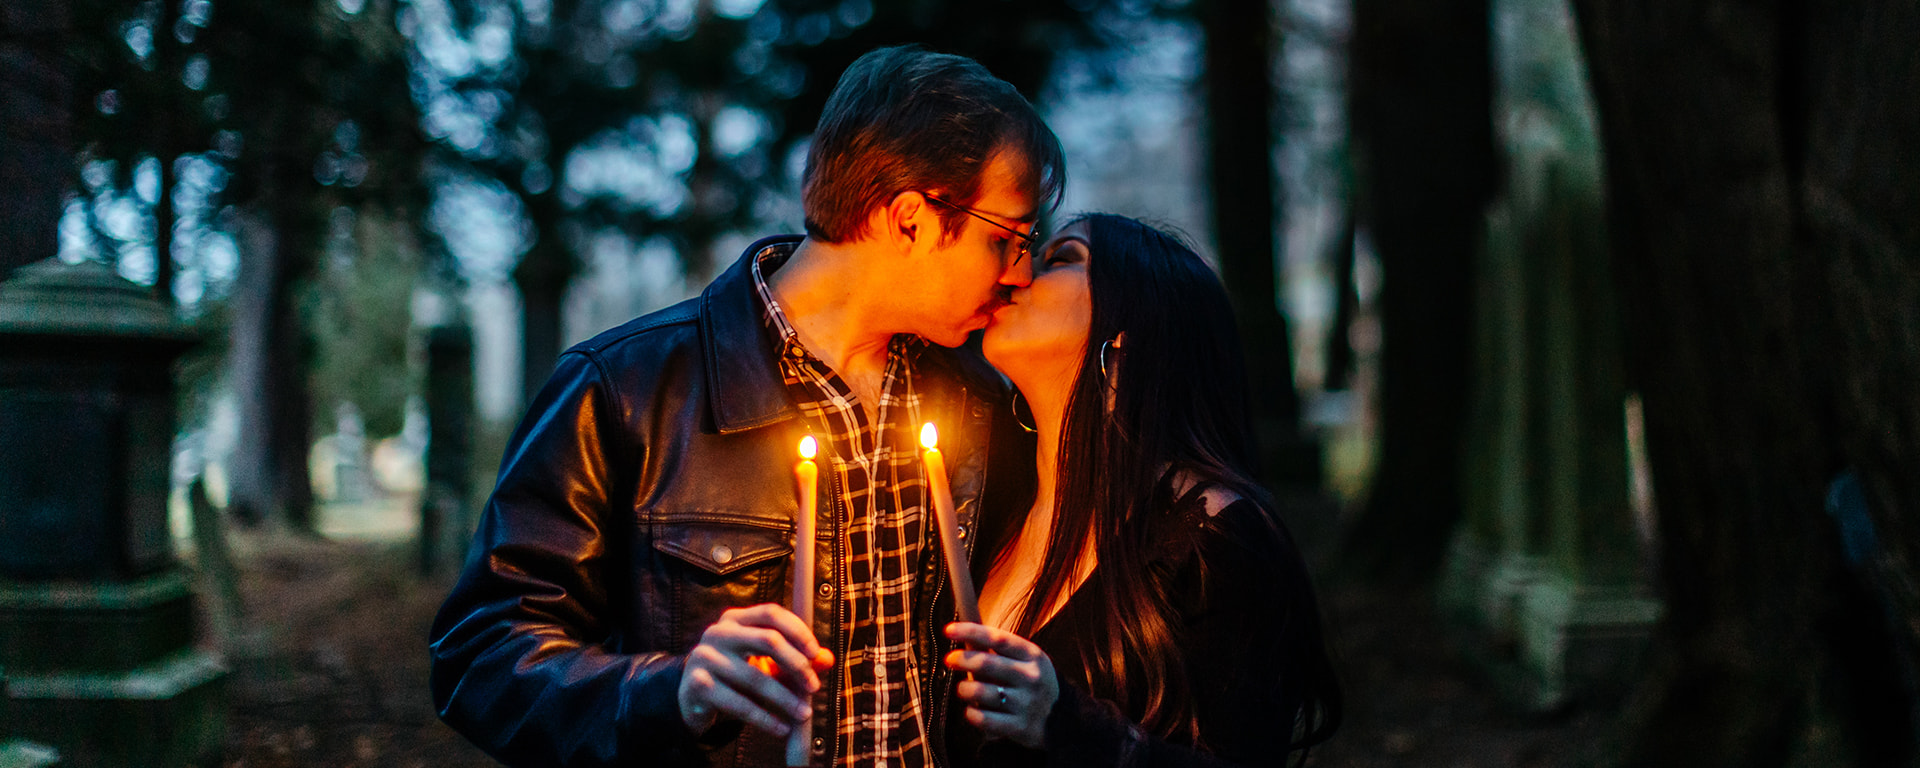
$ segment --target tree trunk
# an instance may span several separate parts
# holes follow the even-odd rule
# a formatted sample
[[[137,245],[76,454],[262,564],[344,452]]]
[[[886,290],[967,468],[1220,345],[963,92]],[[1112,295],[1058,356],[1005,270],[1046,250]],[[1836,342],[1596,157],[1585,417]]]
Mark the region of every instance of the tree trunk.
[[[240,256],[238,271],[230,298],[228,382],[236,399],[238,428],[235,449],[228,462],[227,473],[230,479],[228,510],[235,520],[249,526],[264,524],[274,511],[272,472],[264,458],[270,443],[268,375],[273,286],[276,280],[274,232],[256,213],[236,217],[236,239]]]
[[[176,180],[173,163],[180,153],[176,146],[180,132],[176,126],[180,119],[173,104],[145,115],[149,131],[149,149],[155,156],[158,176],[155,202],[153,210],[154,228],[153,243],[155,264],[154,295],[169,308],[175,306],[174,285],[175,267],[172,254],[173,232],[176,216],[171,188]],[[173,34],[156,34],[155,68],[162,73],[178,72],[183,47]],[[178,17],[174,3],[160,3],[154,29],[164,31],[173,30]]]
[[[1919,627],[1911,594],[1920,496],[1920,234],[1912,215],[1920,206],[1919,155],[1920,11],[1910,3],[1654,4],[1577,0],[1611,178],[1613,250],[1625,311],[1631,381],[1643,395],[1647,447],[1659,510],[1663,594],[1669,614],[1660,631],[1655,670],[1632,702],[1622,766],[1784,766],[1811,754],[1832,765],[1896,765],[1913,759],[1912,682],[1899,669],[1902,637],[1909,661]],[[1835,475],[1849,466],[1865,480],[1883,571],[1849,570],[1823,505]]]
[[[308,455],[312,447],[312,395],[309,374],[312,364],[312,346],[305,328],[299,292],[310,275],[324,236],[308,209],[314,201],[283,193],[269,201],[275,218],[276,240],[275,257],[276,265],[270,331],[268,389],[274,394],[270,401],[268,455],[262,458],[272,467],[275,497],[286,524],[295,532],[311,534],[317,531]]]
[[[168,149],[164,139],[156,151],[158,163],[158,187],[156,201],[153,209],[154,227],[153,243],[155,264],[154,295],[168,307],[175,306],[174,282],[175,266],[172,253],[174,228],[176,215],[171,189],[176,180],[171,161],[177,156]],[[167,135],[165,131],[160,131],[161,136]]]
[[[277,521],[302,534],[315,532],[314,506],[308,462],[311,445],[311,395],[308,383],[309,349],[297,299],[298,286],[305,277],[321,234],[304,213],[309,201],[287,197],[284,184],[277,179],[269,183],[258,209],[242,223],[240,272],[232,300],[231,383],[239,402],[240,438],[230,465],[230,506],[236,519],[249,525]]]
[[[1344,391],[1350,388],[1356,360],[1356,352],[1350,335],[1359,309],[1359,297],[1355,282],[1356,256],[1356,221],[1350,206],[1343,214],[1339,237],[1329,249],[1325,259],[1331,263],[1336,294],[1334,312],[1330,322],[1325,354],[1323,388],[1328,391]]]
[[[578,270],[577,262],[562,232],[568,214],[562,207],[557,189],[540,194],[522,196],[532,222],[536,240],[511,274],[522,300],[522,407],[533,400],[552,372],[559,355],[564,351],[563,302],[571,280]]]
[[[55,256],[59,250],[57,230],[67,186],[73,179],[73,135],[74,79],[69,62],[62,49],[72,32],[70,0],[0,0],[0,147],[0,197],[0,279],[5,279],[15,268]]]
[[[1275,134],[1270,120],[1274,104],[1272,9],[1266,1],[1209,0],[1200,6],[1205,42],[1206,147],[1212,224],[1222,277],[1237,315],[1252,389],[1252,414],[1265,458],[1266,482],[1318,486],[1317,451],[1308,447],[1299,432],[1300,402],[1294,385],[1292,348],[1286,318],[1277,310],[1276,229],[1279,200],[1272,163]]]
[[[531,402],[552,373],[563,344],[562,314],[564,297],[573,272],[572,256],[560,242],[557,228],[538,228],[540,241],[526,254],[512,273],[522,301],[522,365],[522,407]]]
[[[1357,576],[1412,581],[1432,577],[1443,558],[1449,537],[1461,517],[1461,467],[1471,350],[1472,265],[1485,207],[1495,187],[1489,9],[1486,0],[1357,0],[1354,13],[1351,110],[1356,152],[1356,200],[1383,270],[1378,305],[1382,334],[1380,354],[1380,453],[1368,501],[1347,534],[1347,566]]]
[[[1835,7],[1808,3],[1806,83],[1817,84],[1806,92],[1805,166],[1801,199],[1812,245],[1808,255],[1823,268],[1823,284],[1831,293],[1827,317],[1831,344],[1821,344],[1817,367],[1832,372],[1830,409],[1838,418],[1839,444],[1847,462],[1862,477],[1881,546],[1879,587],[1895,612],[1895,633],[1912,663],[1920,664],[1920,387],[1920,218],[1920,15],[1920,7],[1911,2],[1855,3]],[[1920,740],[1920,701],[1911,724]]]

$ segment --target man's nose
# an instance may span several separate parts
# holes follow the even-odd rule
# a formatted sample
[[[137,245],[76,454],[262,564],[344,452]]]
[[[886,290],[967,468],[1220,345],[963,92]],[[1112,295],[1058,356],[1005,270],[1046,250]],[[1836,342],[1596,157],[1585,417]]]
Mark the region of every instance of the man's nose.
[[[1031,284],[1033,277],[1033,259],[1025,254],[1016,258],[1015,262],[1004,271],[999,281],[1001,284],[1019,288],[1023,288]]]

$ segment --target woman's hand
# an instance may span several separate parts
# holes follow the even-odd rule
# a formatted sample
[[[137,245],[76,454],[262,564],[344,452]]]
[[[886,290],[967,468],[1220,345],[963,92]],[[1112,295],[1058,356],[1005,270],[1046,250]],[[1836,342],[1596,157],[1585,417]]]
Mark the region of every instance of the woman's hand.
[[[1030,748],[1043,748],[1046,722],[1059,695],[1058,681],[1051,660],[1036,644],[1011,633],[976,623],[954,622],[944,629],[948,638],[970,649],[952,651],[943,659],[948,668],[972,677],[957,684],[956,695],[968,705],[964,717],[991,738],[1005,738]]]

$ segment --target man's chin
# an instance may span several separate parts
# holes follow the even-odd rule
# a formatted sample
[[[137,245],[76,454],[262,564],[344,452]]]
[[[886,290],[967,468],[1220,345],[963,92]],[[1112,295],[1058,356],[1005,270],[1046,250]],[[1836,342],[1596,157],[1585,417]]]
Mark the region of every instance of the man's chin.
[[[991,324],[991,316],[979,318],[960,327],[935,334],[921,333],[921,338],[932,344],[949,348],[956,348],[966,345],[972,337],[979,334]]]
[[[971,335],[971,331],[964,331],[956,335],[950,333],[937,335],[922,335],[922,339],[934,345],[949,348],[957,348],[966,344]]]

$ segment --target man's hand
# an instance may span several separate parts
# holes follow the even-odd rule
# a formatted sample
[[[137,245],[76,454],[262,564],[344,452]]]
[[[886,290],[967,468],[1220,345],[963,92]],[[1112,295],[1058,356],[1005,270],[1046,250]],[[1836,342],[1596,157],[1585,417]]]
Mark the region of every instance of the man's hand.
[[[822,685],[816,672],[831,668],[834,662],[831,652],[819,646],[811,630],[786,608],[770,603],[727,611],[703,633],[701,641],[690,651],[677,695],[684,723],[695,733],[703,733],[723,714],[779,736],[785,736],[793,726],[811,716],[810,695]],[[772,667],[752,657],[771,659]]]
[[[1030,748],[1044,748],[1045,724],[1059,696],[1058,681],[1050,657],[1035,644],[1015,634],[980,624],[955,621],[944,628],[948,638],[970,648],[952,650],[944,660],[950,670],[972,676],[956,685],[956,696],[967,704],[964,717],[990,738],[1004,738]]]

